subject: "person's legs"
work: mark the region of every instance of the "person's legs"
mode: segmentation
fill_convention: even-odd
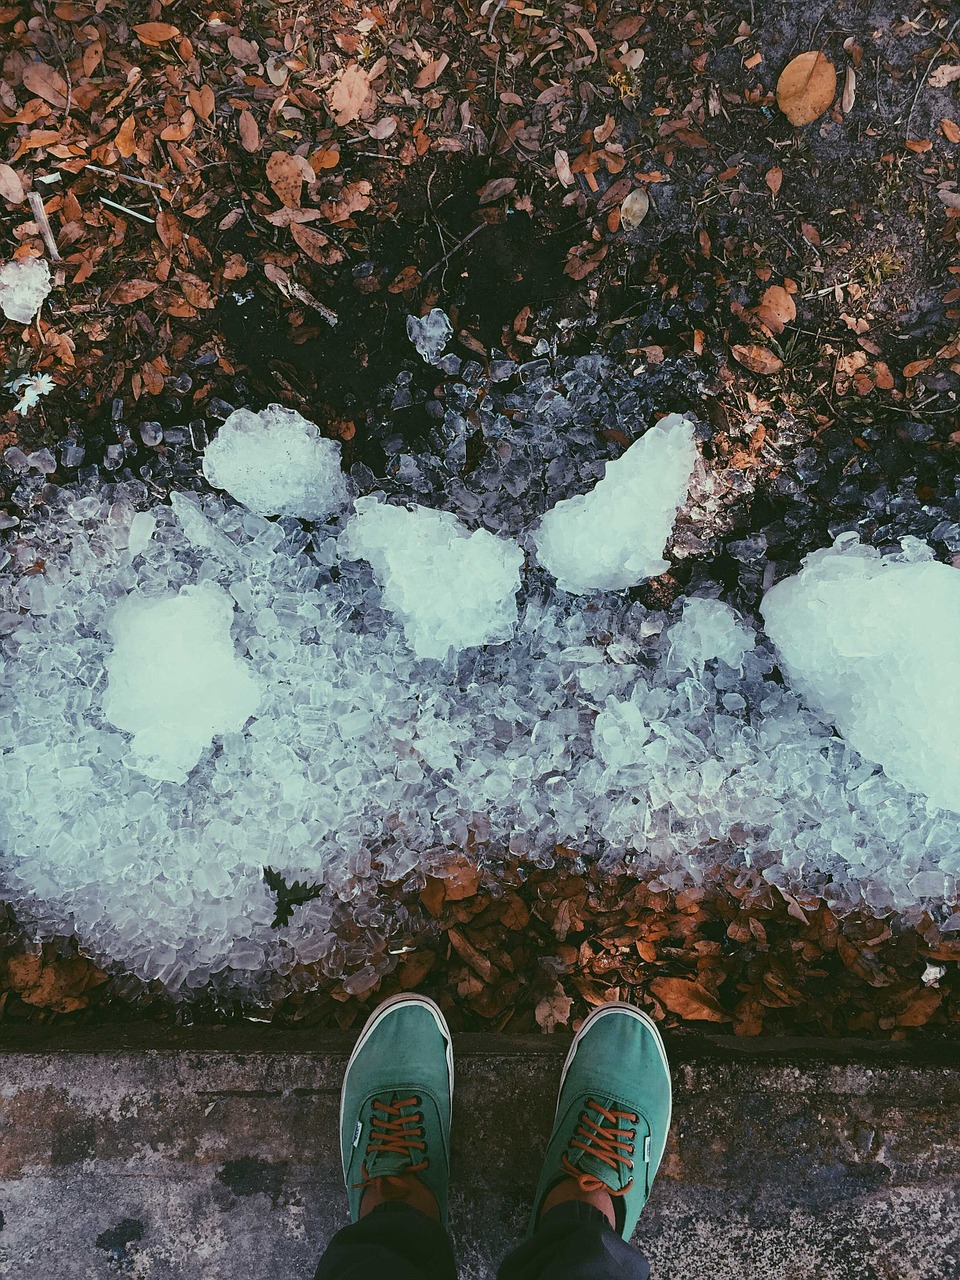
[[[645,1013],[619,1001],[599,1008],[588,1018],[575,1037],[563,1069],[555,1121],[535,1198],[527,1239],[503,1261],[497,1280],[647,1280],[650,1265],[628,1242],[651,1189],[666,1143],[671,1118],[671,1084],[665,1050],[656,1026]]]
[[[382,1003],[367,1022],[348,1063],[341,1093],[340,1122],[341,1156],[352,1221],[332,1238],[317,1268],[317,1280],[456,1280],[455,1262],[447,1230],[447,1191],[453,1075],[452,1041],[441,1011],[430,999],[413,995],[394,997]]]

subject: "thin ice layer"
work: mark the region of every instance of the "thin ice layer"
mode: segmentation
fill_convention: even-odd
[[[619,459],[608,463],[603,477],[590,492],[560,502],[545,514],[534,534],[537,559],[556,578],[558,587],[573,594],[629,588],[664,571],[670,563],[662,557],[679,509],[686,498],[697,455],[692,422],[673,413],[656,424]]]
[[[339,538],[338,547],[343,558],[368,560],[383,591],[383,605],[402,622],[407,641],[419,657],[444,659],[451,650],[455,652],[477,645],[503,643],[514,635],[517,616],[516,594],[519,589],[523,552],[517,544],[481,529],[471,533],[453,514],[418,506],[409,509],[380,503],[372,498],[357,499],[356,513]]]
[[[105,625],[114,646],[104,662],[108,681],[102,704],[105,716],[114,726],[132,734],[132,764],[150,778],[183,783],[216,736],[241,729],[260,703],[259,686],[236,653],[231,633],[234,604],[225,591],[211,582],[204,582],[182,588],[179,593],[150,598],[134,592],[114,608]]]
[[[7,319],[24,324],[30,323],[51,291],[51,279],[48,265],[45,260],[31,257],[11,261],[0,267],[0,307]]]
[[[866,759],[880,764],[888,776],[946,809],[960,813],[960,572],[934,560],[926,545],[905,538],[902,552],[885,556],[846,533],[833,546],[806,556],[800,573],[782,581],[765,594],[761,607],[767,632],[775,644],[792,687]]]
[[[341,510],[349,502],[350,492],[340,464],[340,443],[321,436],[318,428],[295,411],[273,404],[258,413],[245,409],[235,410],[222,424],[214,440],[205,449],[202,471],[211,485],[228,492],[249,509],[261,515],[289,515],[312,520],[324,520]]]

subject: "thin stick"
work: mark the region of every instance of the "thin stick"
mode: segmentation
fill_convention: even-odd
[[[98,166],[88,162],[84,167],[102,174],[159,190],[164,190],[167,188],[162,184]]]
[[[38,192],[29,192],[28,199],[31,210],[37,223],[49,254],[52,260],[58,263],[62,261],[48,217],[46,213],[42,198]]]
[[[443,257],[428,270],[421,279],[421,283],[424,281],[438,269],[443,266],[462,248],[466,245],[468,241],[480,231],[490,224],[482,221],[478,226],[474,228]]]
[[[116,202],[110,200],[105,197],[99,196],[100,202],[110,207],[142,221],[151,225],[155,225],[155,219],[142,214]]]

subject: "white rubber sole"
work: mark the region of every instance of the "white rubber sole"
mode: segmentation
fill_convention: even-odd
[[[347,1078],[351,1068],[359,1053],[378,1025],[399,1005],[418,1005],[428,1010],[434,1019],[444,1039],[447,1065],[450,1083],[450,1103],[452,1108],[454,1088],[454,1065],[451,1033],[442,1012],[436,1002],[426,996],[401,993],[384,1000],[371,1014],[364,1026],[349,1059],[345,1070],[341,1092],[339,1112],[339,1134],[343,1133],[343,1116]]]
[[[651,1031],[670,1083],[670,1103],[667,1122],[668,1131],[672,1120],[672,1084],[666,1051],[657,1025],[648,1014],[627,1002],[615,1001],[603,1005],[590,1014],[576,1034],[566,1057],[561,1075],[560,1087],[558,1091],[556,1118],[559,1114],[560,1100],[568,1071],[574,1059],[579,1043],[598,1020],[615,1012],[625,1012],[643,1024]]]

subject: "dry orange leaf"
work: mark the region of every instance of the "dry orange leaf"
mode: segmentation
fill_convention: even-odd
[[[157,45],[180,36],[180,29],[170,23],[152,22],[137,25],[133,29],[142,43],[149,45]]]
[[[329,238],[323,234],[308,226],[295,222],[291,222],[290,229],[292,237],[296,244],[314,261],[321,264],[329,264],[331,257]]]
[[[241,144],[247,152],[256,152],[260,146],[260,133],[255,117],[248,109],[242,109],[238,121],[238,128]]]
[[[136,151],[136,119],[132,114],[124,119],[114,138],[114,144],[121,157],[130,158]]]
[[[62,75],[51,66],[38,61],[27,63],[23,70],[22,76],[24,87],[32,94],[41,98],[56,108],[63,109],[67,106],[68,86]]]
[[[122,305],[127,305],[138,301],[152,293],[158,288],[158,282],[141,279],[130,281],[122,282],[108,294],[106,300],[111,303]]]
[[[777,103],[792,125],[803,126],[819,118],[830,106],[836,93],[837,81],[836,70],[828,58],[820,51],[810,51],[799,55],[789,63],[779,77],[776,89]]]
[[[158,213],[156,221],[158,236],[165,247],[174,247],[182,241],[182,231],[176,215],[170,210],[163,210]]]
[[[363,68],[350,62],[327,96],[328,108],[337,125],[341,126],[357,119],[370,91],[370,82],[368,74]]]
[[[909,363],[904,367],[903,372],[904,377],[912,379],[932,365],[933,360],[929,358],[914,361]]]
[[[774,166],[765,173],[765,180],[766,184],[774,196],[778,195],[783,179],[783,169],[778,166]]]
[[[765,291],[755,312],[760,321],[774,334],[782,333],[785,326],[796,318],[796,305],[790,293],[780,285],[771,285]]]
[[[190,87],[187,97],[189,104],[194,111],[205,120],[210,120],[215,106],[215,96],[212,87],[206,83],[198,88]]]
[[[429,61],[422,69],[414,82],[414,87],[418,89],[429,87],[435,83],[448,65],[450,61],[449,55],[443,53],[439,58]]]
[[[921,139],[919,140],[909,139],[905,141],[905,147],[913,153],[920,154],[926,153],[932,149],[932,142],[928,139]]]
[[[960,126],[954,120],[947,118],[942,118],[940,121],[941,130],[946,138],[951,142],[956,143],[960,143]]]
[[[320,148],[310,159],[311,166],[315,172],[335,168],[340,160],[340,147],[335,144],[329,147]]]
[[[650,985],[650,991],[669,1011],[677,1014],[686,1020],[699,1020],[717,1022],[731,1021],[730,1015],[724,1012],[716,998],[699,983],[693,980],[676,977],[656,978]]]
[[[766,347],[756,344],[734,345],[731,350],[734,358],[745,367],[758,374],[772,374],[783,368],[783,362],[775,354]]]
[[[535,1010],[535,1017],[538,1025],[544,1033],[552,1033],[557,1026],[568,1026],[572,1009],[572,999],[561,991],[538,1001]]]
[[[275,193],[284,205],[294,208],[299,207],[303,176],[299,160],[286,152],[274,151],[266,162],[266,174]]]

